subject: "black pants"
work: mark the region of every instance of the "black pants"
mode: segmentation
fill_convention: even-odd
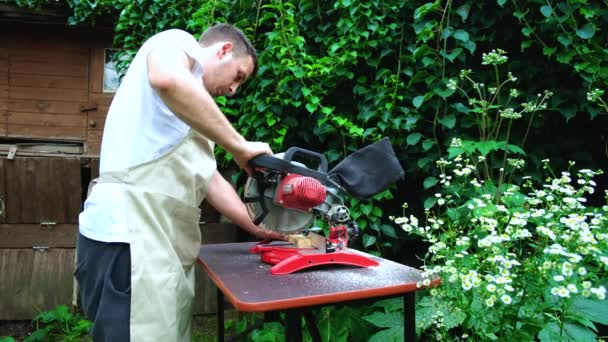
[[[115,342],[129,341],[129,328],[131,281],[131,269],[130,246],[126,243],[107,243],[89,239],[79,233],[77,245],[77,261],[75,274],[80,290],[80,303],[86,315],[93,323],[91,334],[95,342],[104,342],[108,341]]]

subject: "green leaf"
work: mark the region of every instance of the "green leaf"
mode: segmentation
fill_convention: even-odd
[[[547,56],[551,56],[552,55],[556,52],[557,48],[553,47],[551,47],[545,46],[543,49],[543,54]]]
[[[364,215],[369,215],[372,211],[372,205],[370,204],[361,204],[360,206],[361,210]]]
[[[417,96],[413,99],[412,104],[413,104],[415,108],[419,108],[422,104],[424,101],[424,96],[418,95],[420,96]]]
[[[422,137],[422,134],[417,132],[409,134],[406,140],[408,145],[415,145],[419,142]]]
[[[367,248],[372,245],[376,242],[376,238],[374,235],[364,234],[363,237],[363,244],[365,248]]]
[[[440,52],[441,55],[452,62],[453,62],[455,58],[456,58],[462,53],[463,49],[461,48],[454,48],[449,54],[444,50],[442,49]]]
[[[453,34],[454,39],[459,40],[463,42],[468,42],[469,40],[469,35],[466,31],[462,30],[456,30]]]
[[[503,147],[504,144],[502,142],[498,142],[493,140],[490,140],[486,141],[480,142],[475,145],[476,149],[484,156],[486,156],[489,152],[497,150]]]
[[[383,234],[389,237],[393,238],[397,238],[396,231],[395,233],[395,229],[393,226],[386,224],[382,224],[380,227],[381,230]]]
[[[564,35],[559,35],[557,39],[564,47],[567,47],[571,44],[572,40],[568,37]]]
[[[509,144],[507,146],[507,150],[511,152],[513,152],[524,156],[526,155],[525,151],[518,146],[517,145]]]
[[[438,120],[442,125],[449,129],[454,128],[456,121],[456,116],[452,114],[449,114],[443,117]]]
[[[426,157],[418,159],[417,164],[419,168],[423,168],[431,162],[434,161],[434,158],[430,157]]]
[[[400,326],[403,327],[404,320],[402,312],[391,312],[387,313],[379,312],[375,312],[371,314],[363,317],[361,317],[365,320],[375,326],[381,328],[388,328]]]
[[[466,3],[462,5],[456,10],[456,13],[461,17],[461,21],[464,22],[465,22],[469,15],[470,9],[470,4],[468,3]]]
[[[523,27],[521,31],[522,33],[525,37],[529,37],[534,31],[532,28],[528,27]]]
[[[435,140],[429,139],[425,139],[422,144],[422,147],[424,151],[427,151],[435,145]]]
[[[497,3],[502,7],[503,7],[507,0],[497,0]]]
[[[596,341],[596,334],[589,329],[579,324],[568,322],[564,323],[564,330],[565,334],[569,336],[571,341],[588,341],[592,342]]]
[[[399,341],[403,341],[404,335],[403,337],[404,332],[403,325],[402,323],[400,327],[393,327],[388,329],[382,330],[376,333],[369,338],[368,342],[382,342]]]
[[[374,206],[372,212],[373,216],[380,217],[382,216],[383,212],[381,208],[377,206]]]
[[[438,199],[435,197],[428,197],[424,202],[424,209],[429,209],[433,207],[437,202]]]
[[[437,184],[439,181],[436,177],[430,176],[431,177],[427,177],[423,182],[423,185],[424,189],[427,189]]]
[[[577,36],[578,36],[583,39],[589,39],[593,37],[595,33],[596,29],[594,25],[590,23],[588,23],[576,31]]]
[[[540,7],[540,11],[544,17],[550,17],[551,16],[553,11],[552,7],[548,5],[545,5]]]
[[[604,301],[598,301],[585,298],[581,297],[576,297],[573,301],[572,305],[568,309],[568,311],[583,315],[595,322],[603,324],[608,326],[608,302]]]

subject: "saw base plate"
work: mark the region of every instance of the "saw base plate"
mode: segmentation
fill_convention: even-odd
[[[273,275],[284,275],[299,271],[303,269],[324,265],[328,265],[337,264],[364,267],[379,266],[378,262],[370,258],[349,250],[348,248],[330,253],[326,253],[315,248],[299,248],[289,243],[275,244],[269,244],[265,240],[251,247],[250,252],[255,253],[259,253],[262,261],[273,265],[270,270]]]

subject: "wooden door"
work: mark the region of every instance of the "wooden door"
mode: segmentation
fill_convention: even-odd
[[[2,292],[0,303],[0,320],[32,319],[41,310],[52,310],[57,304],[70,304],[72,291],[75,247],[78,227],[77,222],[82,202],[81,169],[80,158],[17,157],[11,160],[6,157],[0,157],[0,196],[5,206],[5,211],[0,217],[0,275],[0,288]]]

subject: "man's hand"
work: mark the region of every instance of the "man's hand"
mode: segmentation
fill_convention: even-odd
[[[267,143],[246,141],[240,147],[240,148],[232,152],[234,159],[238,166],[245,170],[250,176],[254,172],[248,164],[250,160],[259,155],[266,154],[272,155],[272,151]]]
[[[258,227],[255,231],[249,231],[257,237],[262,239],[263,240],[279,240],[286,241],[288,240],[288,236],[280,233],[263,229]]]

